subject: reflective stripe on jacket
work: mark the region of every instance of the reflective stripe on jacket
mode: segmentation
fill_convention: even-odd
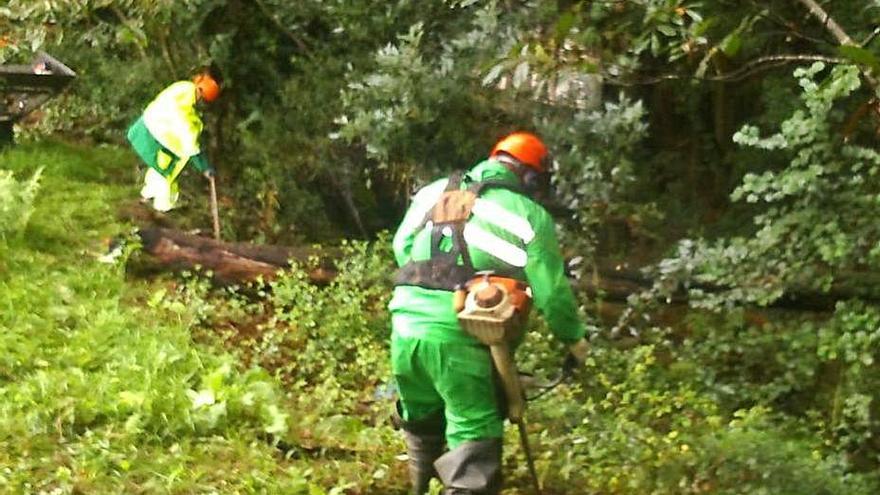
[[[565,343],[572,343],[583,337],[585,330],[577,312],[575,300],[564,271],[563,263],[552,219],[543,207],[524,195],[502,188],[492,188],[485,191],[476,202],[472,216],[465,226],[464,236],[476,270],[496,270],[520,274],[531,285],[535,306],[544,316],[555,336]],[[459,327],[452,305],[451,291],[427,289],[413,286],[397,286],[390,304],[394,332],[401,337],[416,337],[439,341],[476,342]],[[430,255],[430,224],[420,229],[425,217],[445,190],[447,179],[441,179],[419,190],[392,241],[397,263],[401,266],[412,260],[426,260]],[[487,160],[475,166],[465,176],[472,181],[503,181],[517,184],[519,179],[503,165],[493,160]],[[447,236],[440,248],[451,249],[452,241]]]

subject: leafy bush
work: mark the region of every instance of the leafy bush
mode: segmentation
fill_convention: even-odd
[[[387,304],[390,293],[391,256],[389,236],[383,234],[374,242],[347,242],[338,248],[329,248],[335,253],[337,276],[326,286],[315,285],[307,276],[317,260],[297,264],[285,270],[269,283],[235,289],[213,290],[199,277],[190,278],[174,292],[164,295],[164,305],[200,320],[196,335],[199,340],[222,346],[247,366],[259,366],[283,384],[289,408],[291,430],[282,442],[294,451],[317,449],[328,450],[328,457],[337,467],[315,468],[314,479],[327,486],[350,487],[377,493],[403,492],[406,480],[405,464],[394,458],[405,449],[389,422],[392,408],[388,349]],[[346,457],[352,457],[356,464],[347,466]]]
[[[681,240],[677,255],[661,263],[659,272],[675,286],[680,282],[691,288],[690,293],[697,305],[716,308],[736,302],[771,304],[788,291],[803,290],[829,292],[833,286],[848,283],[847,277],[880,266],[880,231],[872,218],[877,202],[876,178],[880,172],[880,153],[870,146],[840,138],[834,131],[845,115],[840,109],[861,85],[859,68],[851,65],[840,65],[828,70],[824,63],[816,62],[811,67],[795,70],[794,75],[802,88],[801,106],[781,124],[778,132],[762,138],[757,127],[746,125],[733,137],[742,146],[763,150],[776,163],[766,171],[746,174],[731,196],[733,200],[763,206],[752,218],[752,227],[747,234],[710,241]],[[872,295],[872,284],[859,284],[857,279],[850,285],[866,285],[853,295]],[[725,288],[721,291],[707,292],[698,285]]]
[[[705,382],[699,366],[714,366],[711,360],[704,363],[690,363],[680,357],[674,357],[675,347],[661,344],[642,345],[623,351],[600,345],[593,346],[593,354],[578,381],[558,389],[550,396],[531,403],[529,419],[539,470],[549,492],[569,493],[572,487],[579,487],[579,493],[634,494],[785,494],[818,493],[846,495],[874,493],[877,480],[871,474],[851,474],[852,463],[825,444],[823,438],[796,419],[758,405],[729,410],[714,396],[716,389],[727,387],[734,393],[741,390],[721,382]],[[507,463],[513,479],[524,485],[528,482],[524,465],[515,458],[520,456],[515,431],[508,431]]]
[[[11,171],[0,169],[0,239],[21,233],[25,228],[33,212],[33,203],[38,190],[42,169],[38,169],[29,180],[20,181],[16,179]]]
[[[618,102],[606,102],[602,108],[581,110],[570,116],[563,112],[552,113],[540,122],[541,131],[551,144],[556,162],[554,199],[571,211],[573,217],[563,232],[565,245],[587,259],[595,262],[600,251],[604,254],[620,245],[634,244],[626,241],[643,239],[648,232],[654,229],[648,226],[661,218],[653,201],[637,199],[634,194],[640,174],[637,165],[639,144],[648,133],[644,104],[621,96]]]
[[[196,278],[180,288],[173,305],[184,311],[204,315],[201,333],[210,339],[228,343],[230,349],[246,362],[264,367],[292,389],[292,395],[311,402],[310,414],[333,413],[350,413],[363,401],[372,401],[372,391],[388,380],[389,373],[387,351],[387,302],[390,295],[390,242],[385,234],[376,241],[346,243],[338,250],[337,275],[326,287],[316,285],[308,279],[309,264],[297,264],[282,273],[257,294],[257,300],[249,299],[235,291],[211,294]]]

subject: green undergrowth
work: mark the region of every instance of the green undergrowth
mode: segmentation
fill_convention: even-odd
[[[97,263],[104,239],[128,233],[133,226],[118,221],[115,209],[136,194],[124,150],[40,143],[0,154],[8,192],[23,184],[35,193],[15,195],[8,209],[31,214],[26,224],[9,221],[0,248],[0,493],[182,493],[404,494],[407,487],[405,448],[389,419],[393,401],[387,345],[392,263],[387,235],[370,242],[349,242],[336,249],[338,277],[318,286],[307,275],[318,260],[304,261],[274,278],[244,287],[217,289],[202,275],[186,274],[145,281],[126,275],[124,266]],[[880,314],[874,308],[843,302],[834,314],[807,318],[781,314],[757,315],[737,308],[718,313],[684,311],[681,320],[662,325],[646,322],[627,341],[596,328],[591,357],[573,379],[529,404],[528,428],[545,494],[681,495],[716,494],[864,495],[878,493],[876,395]],[[557,374],[563,351],[538,320],[517,357],[522,368],[547,381]],[[507,426],[505,448],[506,495],[533,493],[515,428]]]
[[[528,426],[538,471],[547,494],[832,494],[847,495],[876,493],[878,477],[861,467],[822,414],[829,402],[801,400],[824,385],[812,377],[821,371],[822,355],[836,348],[834,334],[846,321],[804,321],[776,314],[783,322],[769,327],[767,321],[751,320],[739,309],[720,316],[696,312],[671,327],[651,327],[630,346],[597,330],[591,358],[572,380],[530,404]],[[392,456],[402,448],[388,428],[387,371],[387,298],[390,291],[388,239],[381,236],[375,243],[346,244],[339,259],[340,276],[326,286],[317,286],[307,279],[308,266],[298,266],[268,283],[245,289],[215,291],[201,278],[192,277],[160,303],[197,315],[197,338],[224,346],[248,365],[260,365],[286,386],[309,427],[296,427],[294,437],[300,446],[342,446],[342,452],[371,452],[382,460],[373,475],[387,476],[384,465],[392,466],[399,487],[404,475]],[[517,357],[522,369],[534,371],[542,381],[557,375],[563,351],[538,320]],[[505,456],[506,494],[532,494],[529,476],[515,428],[507,426]],[[870,427],[851,418],[848,427],[861,427],[862,438],[870,435]],[[855,349],[871,353],[868,339]],[[807,337],[818,332],[825,344]],[[373,493],[379,485],[368,485],[366,493]],[[853,359],[867,361],[865,354],[856,354]],[[840,344],[853,353],[853,344]],[[867,384],[857,391],[863,398]]]
[[[342,493],[347,473],[356,479],[364,471],[354,450],[340,461],[325,458],[323,450],[302,448],[290,439],[297,406],[268,373],[257,367],[245,367],[220,348],[194,343],[190,334],[193,319],[150,302],[172,282],[127,280],[123,267],[96,262],[108,238],[129,232],[132,227],[117,220],[115,209],[137,192],[126,165],[132,162],[127,152],[112,148],[91,148],[40,142],[0,153],[0,169],[10,171],[14,180],[24,185],[42,168],[34,199],[14,197],[22,211],[33,212],[28,223],[0,241],[0,493]],[[320,474],[335,468],[335,477]]]

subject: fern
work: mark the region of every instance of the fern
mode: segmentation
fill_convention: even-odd
[[[11,171],[0,170],[0,240],[11,236],[20,234],[25,228],[33,211],[33,203],[39,188],[39,183],[43,168],[39,168],[30,179],[21,181],[17,180]]]

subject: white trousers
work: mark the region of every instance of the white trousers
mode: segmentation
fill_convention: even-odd
[[[149,200],[153,199],[153,208],[158,211],[162,212],[166,212],[172,209],[176,206],[179,195],[179,188],[176,180],[170,180],[162,175],[153,168],[148,168],[144,178],[144,185],[140,193],[142,198]]]

